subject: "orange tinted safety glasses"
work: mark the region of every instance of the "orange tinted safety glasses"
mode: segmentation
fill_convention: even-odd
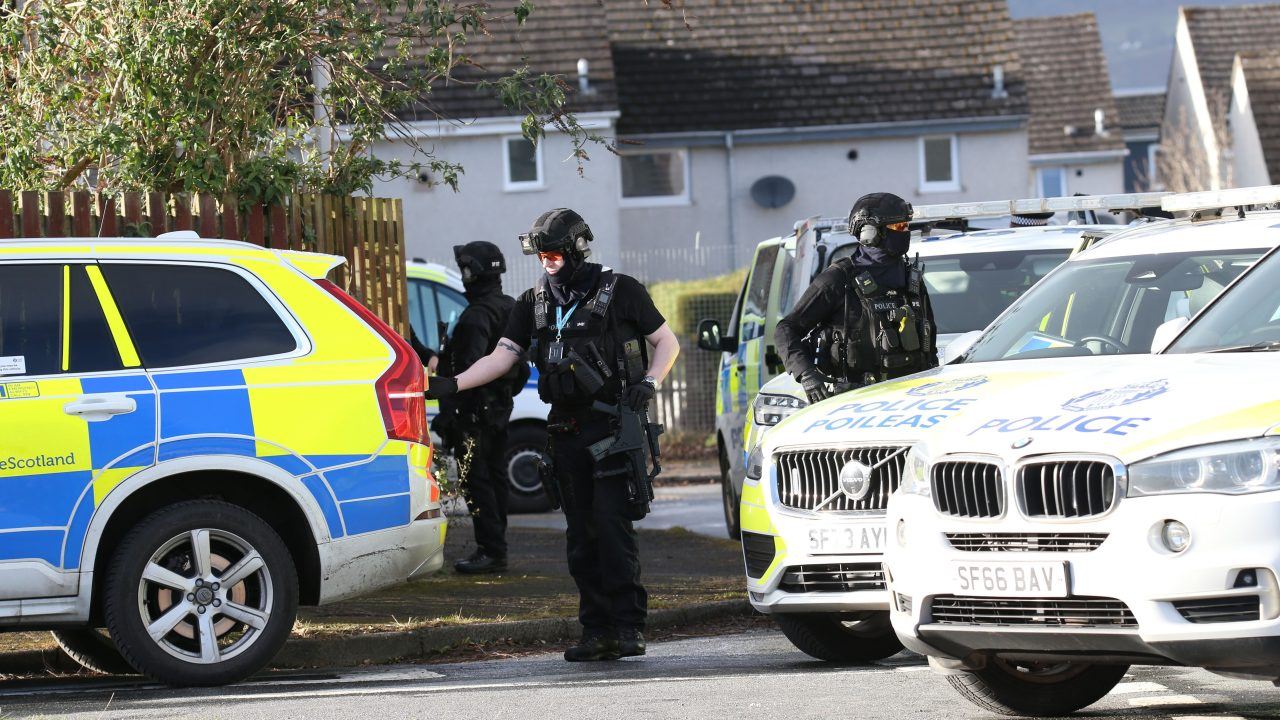
[[[888,229],[892,231],[899,232],[907,230],[910,224],[906,222],[900,222],[898,223],[890,223],[885,226]]]
[[[564,255],[560,252],[540,252],[538,255],[539,259],[543,261],[558,262],[563,260]]]

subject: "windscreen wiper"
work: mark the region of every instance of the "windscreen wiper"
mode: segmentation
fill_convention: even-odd
[[[1237,352],[1269,352],[1280,351],[1280,341],[1266,341],[1248,345],[1234,346],[1207,351],[1216,353]]]

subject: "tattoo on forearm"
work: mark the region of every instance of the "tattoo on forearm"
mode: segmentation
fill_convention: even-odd
[[[513,343],[504,340],[499,342],[499,346],[515,355],[519,356],[522,355],[522,350]]]

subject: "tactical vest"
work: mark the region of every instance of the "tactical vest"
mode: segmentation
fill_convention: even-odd
[[[612,306],[619,276],[608,270],[602,270],[594,288],[576,303],[560,309],[564,328],[557,328],[556,311],[551,299],[546,276],[541,277],[535,289],[532,355],[539,372],[538,388],[541,399],[548,404],[566,406],[588,406],[597,401],[616,405],[624,387],[641,379],[647,366],[644,359],[645,348],[637,330],[630,323],[618,321]]]
[[[860,272],[846,259],[837,263],[847,279],[842,328],[834,332],[829,346],[831,374],[859,385],[908,375],[937,365],[933,326],[929,319],[928,298],[918,260],[908,266],[906,287],[901,289],[881,287],[866,270]]]

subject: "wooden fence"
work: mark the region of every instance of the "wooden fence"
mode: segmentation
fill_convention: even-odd
[[[289,196],[280,205],[242,207],[235,197],[221,198],[203,194],[129,193],[98,195],[86,191],[46,192],[0,190],[0,242],[7,238],[68,237],[153,237],[169,231],[194,230],[202,237],[241,240],[269,248],[328,253],[345,257],[348,264],[334,271],[332,279],[407,337],[409,331],[402,205],[400,199],[304,194]]]

